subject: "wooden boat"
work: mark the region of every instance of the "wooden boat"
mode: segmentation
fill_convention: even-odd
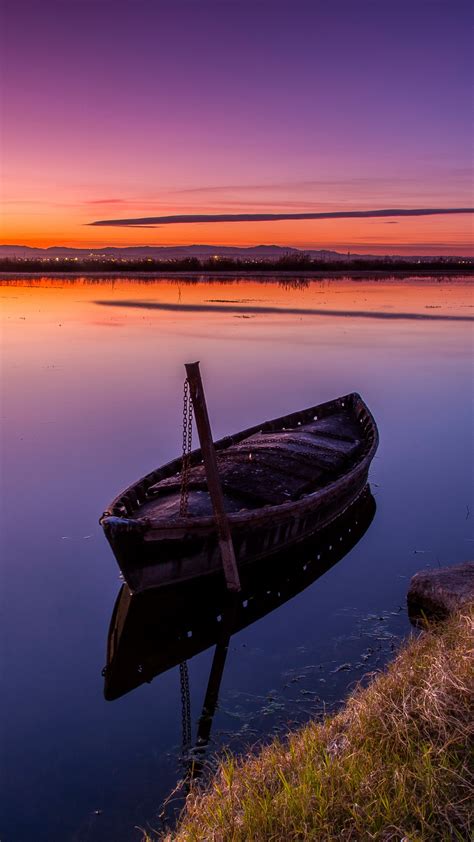
[[[360,395],[352,393],[328,402],[263,423],[222,439],[214,444],[226,512],[238,568],[282,550],[306,538],[341,514],[358,496],[367,483],[369,467],[378,445],[378,434],[375,421]],[[119,494],[103,514],[100,521],[128,586],[134,592],[197,578],[221,570],[222,566],[216,523],[211,503],[201,449],[196,449],[190,455],[187,516],[180,515],[182,456],[152,471]]]
[[[369,528],[375,515],[376,504],[368,484],[354,503],[330,524],[293,548],[290,557],[284,552],[263,560],[256,566],[248,565],[242,569],[240,594],[229,596],[222,574],[211,576],[198,581],[186,581],[178,585],[131,594],[127,586],[123,585],[117,597],[110,622],[107,643],[107,660],[104,669],[104,695],[107,700],[114,700],[215,645],[226,641],[237,632],[269,614],[311,585],[348,554],[358,543]]]

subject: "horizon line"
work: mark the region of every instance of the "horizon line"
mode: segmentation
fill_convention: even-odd
[[[0,243],[0,250],[10,250],[10,255],[14,249],[31,251],[50,252],[55,250],[84,252],[123,251],[144,250],[165,252],[170,251],[190,251],[194,249],[212,249],[216,254],[221,251],[250,252],[257,252],[263,249],[293,252],[298,254],[313,253],[328,253],[347,258],[347,256],[374,258],[445,258],[474,259],[471,241],[452,243],[441,242],[433,243],[409,243],[405,242],[389,243],[352,243],[332,245],[295,245],[275,243],[261,243],[249,245],[188,242],[176,244],[143,242],[118,245],[106,244],[86,244],[68,245],[55,243],[48,245],[29,245],[17,241],[13,243]],[[0,258],[9,256],[0,252]],[[468,249],[469,254],[464,253]]]

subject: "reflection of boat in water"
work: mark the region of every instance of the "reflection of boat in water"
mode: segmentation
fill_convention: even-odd
[[[296,595],[321,576],[351,550],[365,533],[375,515],[375,501],[367,485],[356,501],[328,526],[320,530],[311,539],[292,548],[290,558],[287,552],[243,569],[241,578],[242,590],[235,595],[229,594],[221,575],[206,577],[202,580],[131,594],[127,586],[123,585],[116,600],[109,628],[104,694],[106,699],[112,701],[217,643],[205,707],[209,711],[215,704],[224,665],[227,646],[231,635],[267,614]],[[209,691],[215,700],[213,704],[209,701]]]
[[[228,523],[241,577],[245,565],[285,550],[328,524],[354,502],[366,484],[370,464],[379,442],[375,420],[360,396],[354,393],[329,402],[264,423],[218,441],[215,445],[216,470],[222,487],[222,516]],[[152,472],[132,485],[114,500],[100,520],[129,588],[135,592],[198,578],[222,569],[216,522],[211,503],[212,488],[206,462],[206,451],[203,447]],[[193,396],[196,419],[201,391],[200,387]],[[187,503],[183,510],[183,495]]]

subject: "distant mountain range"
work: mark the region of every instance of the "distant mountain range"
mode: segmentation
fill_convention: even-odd
[[[275,259],[286,254],[309,253],[320,256],[324,259],[344,257],[337,252],[323,250],[307,252],[294,248],[275,245],[262,245],[254,247],[241,247],[206,245],[172,246],[148,246],[108,247],[88,249],[56,246],[45,248],[36,248],[20,245],[0,245],[0,257],[34,258],[41,257],[117,257],[165,259],[182,259],[188,257],[209,258],[215,255],[235,258],[250,259]]]
[[[218,256],[246,261],[251,260],[274,261],[285,255],[307,255],[314,260],[327,261],[384,260],[388,255],[380,255],[345,253],[327,250],[299,249],[287,246],[271,245],[262,245],[251,247],[204,245],[174,246],[143,246],[88,248],[72,248],[57,246],[38,248],[21,245],[0,245],[0,258],[25,259],[41,258],[45,259],[64,258],[98,259],[117,258],[167,260],[174,260],[194,257],[203,260]],[[390,255],[391,258],[413,262],[417,260],[428,261],[437,260],[436,256],[408,256]],[[453,261],[463,259],[451,256],[447,260]]]

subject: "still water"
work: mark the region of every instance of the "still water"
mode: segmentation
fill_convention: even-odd
[[[249,614],[240,612],[223,667],[207,757],[226,744],[238,751],[334,706],[367,671],[380,668],[410,629],[404,606],[409,577],[420,568],[472,559],[474,548],[473,453],[473,297],[469,278],[367,279],[222,278],[118,279],[91,277],[2,279],[0,285],[2,304],[2,662],[2,842],[80,842],[140,840],[139,827],[160,827],[161,804],[183,773],[181,754],[183,717],[178,660],[188,657],[191,737],[195,738],[214,654],[215,633],[206,623],[220,610],[212,595],[198,588],[195,595],[151,607],[146,626],[139,611],[137,640],[157,676],[110,702],[103,698],[108,625],[121,583],[118,569],[97,521],[102,511],[122,487],[180,452],[184,362],[200,359],[215,438],[348,392],[359,391],[379,423],[380,444],[369,475],[375,504],[362,517],[357,535],[329,561],[311,546],[306,560],[295,554],[280,563],[283,572],[248,582]],[[193,642],[171,653],[170,628],[197,628]]]

